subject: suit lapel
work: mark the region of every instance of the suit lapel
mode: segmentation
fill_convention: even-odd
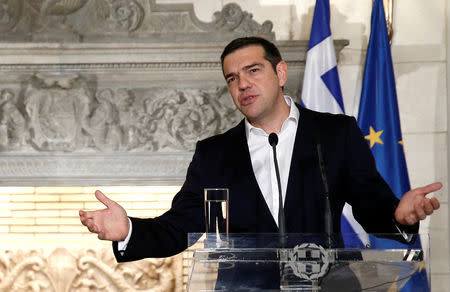
[[[232,181],[238,185],[240,190],[239,196],[244,196],[240,198],[240,202],[248,202],[243,206],[239,206],[239,210],[247,214],[247,216],[249,212],[255,214],[253,225],[252,223],[255,232],[277,232],[278,227],[269,209],[260,189],[254,174],[247,142],[245,131],[245,125],[243,120],[240,124],[233,129],[230,134],[232,135],[229,140],[233,143],[229,148],[231,150],[228,163],[233,166],[234,171]]]
[[[305,174],[309,173],[311,165],[315,162],[313,154],[314,153],[314,144],[312,140],[313,122],[309,115],[301,106],[297,106],[300,112],[299,124],[298,124],[293,152],[291,161],[285,202],[284,206],[286,219],[287,229],[288,232],[299,232],[306,219],[305,217],[312,214],[306,214],[306,208],[304,208],[305,197],[304,188],[306,183],[305,178]],[[305,212],[299,212],[299,210],[303,210]]]

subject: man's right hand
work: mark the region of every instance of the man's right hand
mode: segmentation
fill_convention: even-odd
[[[97,234],[99,239],[103,240],[118,241],[124,240],[128,234],[129,228],[130,228],[129,223],[125,209],[119,204],[105,196],[101,191],[98,190],[94,193],[97,199],[106,206],[106,209],[93,211],[86,211],[80,210],[79,213],[81,223],[87,227],[90,232]]]

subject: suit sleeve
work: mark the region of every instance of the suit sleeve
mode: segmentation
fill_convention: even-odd
[[[160,216],[155,218],[130,218],[132,222],[133,228],[129,242],[125,251],[119,252],[117,246],[117,242],[113,242],[113,252],[118,262],[132,261],[152,257],[166,257],[174,255],[186,249],[188,244],[187,239],[189,233],[199,233],[204,231],[204,201],[202,191],[202,174],[201,151],[199,150],[201,142],[199,142],[187,172],[186,180],[180,191],[177,193],[172,202],[171,209]]]

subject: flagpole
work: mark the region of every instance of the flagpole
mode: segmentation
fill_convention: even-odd
[[[386,22],[388,35],[390,43],[390,45],[392,44],[393,32],[393,4],[394,0],[383,0],[383,2],[385,13]]]

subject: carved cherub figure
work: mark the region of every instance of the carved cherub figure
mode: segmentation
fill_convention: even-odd
[[[22,114],[18,109],[16,105],[16,99],[13,92],[8,89],[3,89],[0,94],[0,146],[11,148],[18,148],[25,143],[25,135],[26,123],[25,119]]]

